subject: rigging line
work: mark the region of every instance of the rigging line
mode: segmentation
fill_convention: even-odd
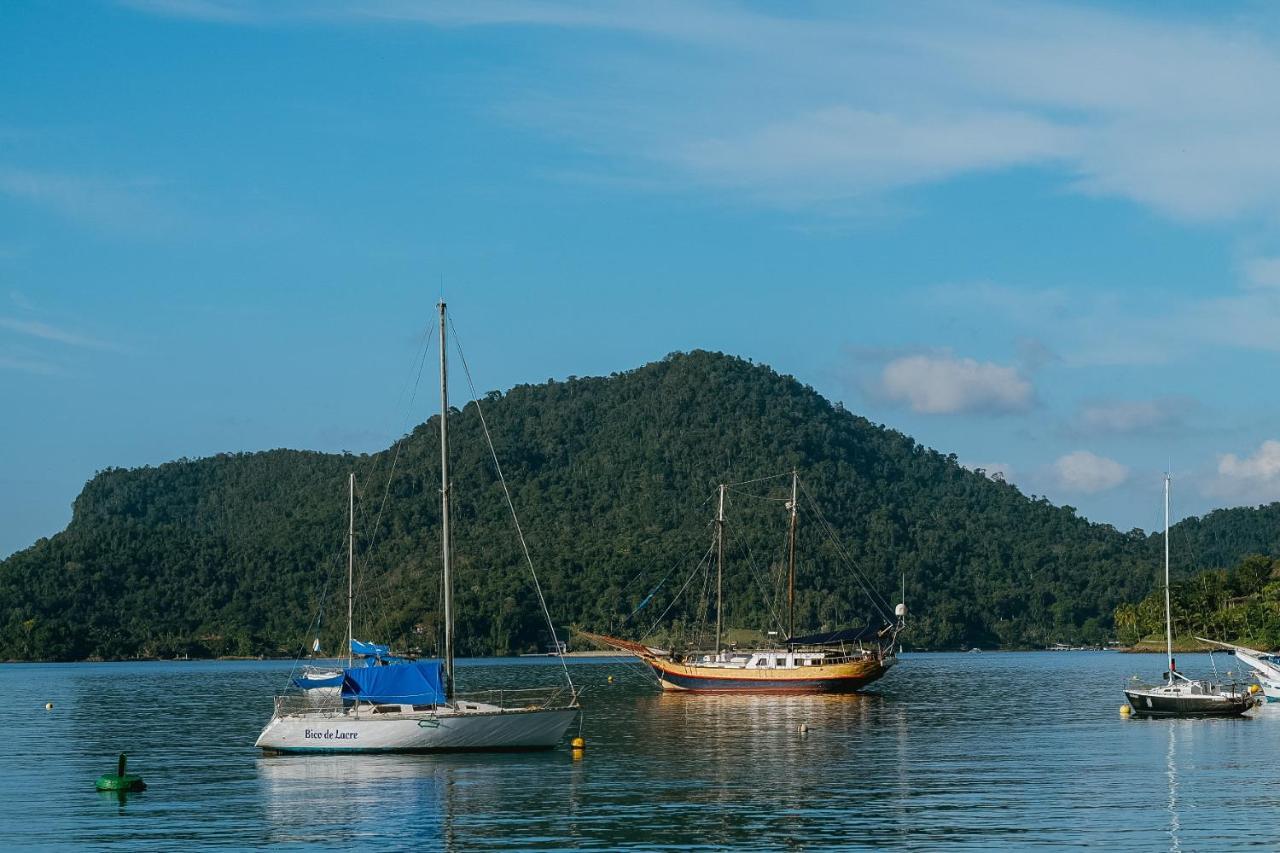
[[[649,602],[675,571],[684,561],[683,555],[676,560],[663,578],[645,597],[640,604],[624,617],[620,625],[624,625]]]
[[[881,595],[872,588],[868,579],[849,555],[843,544],[836,535],[834,529],[825,517],[809,492],[803,480],[798,480],[800,487],[816,517],[821,523],[828,537],[838,553],[853,572],[855,578],[868,596],[873,606],[888,623],[893,621],[889,615],[891,608]]]
[[[744,535],[740,536],[732,531],[730,535],[736,542],[740,542],[746,553],[752,577],[762,595],[762,599],[769,611],[771,616],[775,621],[775,626],[781,631],[783,627],[780,615],[771,602],[768,587],[764,585],[761,579],[761,573],[756,563],[749,543]]]
[[[726,487],[730,488],[778,479],[791,476],[791,471],[778,474],[772,475],[731,483],[725,483]]]
[[[702,586],[695,612],[698,618],[694,641],[696,645],[701,646],[707,645],[704,641],[707,625],[710,615],[711,562],[709,557],[705,563],[699,563],[699,567],[702,571]],[[721,617],[723,601],[717,601],[717,617]]]
[[[662,553],[661,552],[650,561],[647,566],[639,572],[632,576],[620,591],[619,595],[625,594],[632,586],[637,581],[647,573],[657,562]],[[715,498],[714,490],[700,505],[700,507],[705,505]],[[673,533],[683,533],[688,525],[687,519],[682,526],[676,529]],[[714,522],[708,522],[704,525],[704,529],[711,526]],[[679,565],[680,558],[678,558],[672,569]]]
[[[395,446],[395,450],[383,493],[363,559],[357,562],[359,569],[357,587],[362,596],[366,590],[367,575],[370,569],[369,564],[379,536],[381,520],[388,502],[389,492],[403,447],[412,430],[402,433]],[[414,383],[401,421],[408,427],[412,411],[423,373],[426,360],[434,334],[434,325],[428,324],[427,331],[423,336],[423,341]],[[386,587],[390,579],[383,577],[384,587],[381,591],[384,606],[387,594]],[[370,460],[370,478],[375,463]]]
[[[661,623],[671,609],[680,598],[689,584],[702,568],[705,563],[709,563],[710,557],[714,550],[714,542],[690,572],[684,583],[663,612],[642,636],[640,642],[652,634],[657,625]]]
[[[547,607],[545,599],[505,478],[499,462],[466,359],[461,346],[460,338],[450,316],[448,321],[453,334],[454,344],[464,371],[494,465],[528,566],[530,570],[534,585],[553,643],[558,648],[559,639]],[[572,693],[574,686],[564,656],[560,654],[559,659],[567,682]]]
[[[736,495],[749,497],[768,502],[780,502],[784,503],[790,500],[788,497],[770,497],[740,490],[730,487],[726,489]]]

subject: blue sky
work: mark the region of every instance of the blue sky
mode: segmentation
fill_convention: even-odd
[[[420,3],[407,0],[137,0],[91,4],[0,4],[0,555],[62,529],[81,485],[100,468],[273,447],[377,451],[432,409],[404,403],[420,334],[443,287],[482,388],[628,369],[681,349],[709,348],[740,354],[794,375],[851,409],[1120,529],[1159,523],[1160,471],[1173,467],[1178,515],[1280,499],[1280,404],[1275,397],[1280,311],[1280,19],[1267,4],[808,4]]]

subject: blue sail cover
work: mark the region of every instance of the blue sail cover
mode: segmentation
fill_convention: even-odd
[[[446,701],[443,679],[443,664],[439,661],[404,662],[393,666],[345,669],[341,692],[343,700],[359,700],[374,703],[426,704],[440,704]]]
[[[390,646],[384,645],[352,639],[350,643],[352,654],[371,657],[385,657],[390,655]]]

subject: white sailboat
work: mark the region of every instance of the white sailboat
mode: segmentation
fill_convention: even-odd
[[[1164,573],[1167,652],[1167,670],[1161,685],[1132,684],[1123,691],[1134,715],[1150,717],[1225,717],[1242,715],[1254,707],[1261,700],[1239,683],[1221,684],[1206,680],[1191,680],[1177,671],[1172,649],[1172,625],[1169,580],[1169,521],[1170,479],[1167,474],[1164,479]]]
[[[446,327],[446,306],[442,300],[439,307],[441,406],[441,478],[444,651],[442,660],[406,662],[384,667],[344,667],[339,702],[320,703],[295,695],[277,696],[274,714],[254,744],[265,751],[285,753],[327,752],[344,753],[538,749],[556,747],[580,711],[577,691],[565,670],[567,687],[550,690],[496,690],[462,697],[454,693],[454,627],[451,548]],[[350,582],[348,611],[350,632]]]
[[[1251,669],[1268,701],[1280,701],[1280,656],[1250,648],[1197,637],[1198,640],[1227,649],[1239,660]]]

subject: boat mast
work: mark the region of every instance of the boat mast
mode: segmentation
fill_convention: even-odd
[[[797,497],[798,473],[793,468],[793,479],[790,506],[788,590],[788,641],[795,636],[794,627],[795,577],[797,534]]]
[[[442,299],[439,304],[440,342],[441,420],[440,430],[441,434],[442,567],[442,601],[445,626],[444,643],[445,697],[450,700],[453,696],[454,681],[452,591],[450,524],[450,499],[448,439],[448,413],[446,327],[446,304]]]
[[[722,617],[722,587],[724,556],[724,514],[725,484],[720,484],[719,489],[719,505],[716,523],[717,560],[717,591],[715,648],[717,659],[720,655],[721,647]]]
[[[1172,648],[1172,629],[1169,578],[1169,526],[1170,504],[1170,476],[1166,473],[1164,480],[1164,519],[1165,523],[1164,538],[1164,555],[1166,622],[1168,669],[1170,676],[1170,683],[1172,683],[1172,674],[1175,670],[1175,664]]]
[[[347,614],[348,641],[347,646],[347,667],[351,668],[353,664],[353,652],[352,648],[353,636],[353,577],[354,555],[354,472],[350,472],[349,477],[349,519],[348,542],[348,581]]]

